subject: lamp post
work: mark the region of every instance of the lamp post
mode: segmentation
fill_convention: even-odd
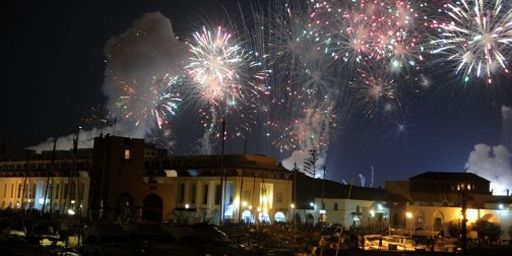
[[[461,204],[461,214],[462,218],[461,225],[461,234],[460,238],[462,253],[464,255],[466,254],[467,240],[467,217],[466,213],[467,207],[468,196],[471,191],[474,190],[475,186],[474,184],[464,183],[466,182],[460,182],[462,183],[458,183],[455,187],[452,187],[452,189],[460,194]]]
[[[371,219],[375,216],[375,211],[374,209],[370,209],[369,211],[368,218],[368,226],[370,230],[374,229],[372,227]]]
[[[296,204],[292,203],[290,205],[292,216],[291,215],[292,219],[292,223],[295,230],[296,225],[295,214],[295,205]]]
[[[406,218],[405,227],[407,230],[407,219],[411,219],[410,220],[413,218],[413,214],[410,212],[406,212],[405,214]],[[412,236],[412,222],[411,225],[410,232],[410,236]]]

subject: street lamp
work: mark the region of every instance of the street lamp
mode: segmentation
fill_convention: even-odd
[[[464,256],[466,252],[467,238],[467,218],[466,213],[467,207],[468,195],[475,187],[475,185],[464,182],[460,182],[455,186],[451,189],[459,193],[461,197],[461,214],[462,218],[461,225],[461,241],[462,253]]]
[[[408,212],[405,213],[406,219],[407,221],[407,219],[411,220],[413,218],[413,214],[412,213],[408,211]],[[411,237],[412,235],[412,224],[411,222],[410,235]],[[407,230],[407,222],[406,220],[405,227]]]
[[[368,225],[370,229],[372,229],[371,218],[375,217],[375,211],[374,209],[370,209],[369,211],[368,220]]]

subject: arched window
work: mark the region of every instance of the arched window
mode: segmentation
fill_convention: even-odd
[[[280,212],[276,212],[276,214],[274,216],[274,220],[279,223],[282,223],[286,222],[286,217],[285,217],[284,213],[279,211]]]
[[[246,210],[242,212],[242,219],[243,223],[248,224],[252,223],[252,214],[250,210]]]
[[[419,212],[415,212],[417,213],[413,215],[416,216],[416,228],[420,228],[424,227],[425,223],[425,214],[421,211],[417,211]]]
[[[259,220],[261,223],[265,223],[270,224],[271,222],[270,218],[268,214],[268,213],[261,212],[259,215]]]
[[[438,211],[435,211],[433,217],[433,229],[437,231],[442,229],[442,228],[444,221],[444,217],[442,213]]]

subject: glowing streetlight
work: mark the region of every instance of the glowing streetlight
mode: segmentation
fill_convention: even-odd
[[[413,218],[413,214],[410,212],[406,212],[405,215],[407,221],[407,219],[411,219]],[[411,224],[410,235],[411,237],[412,235],[412,226]],[[407,228],[407,223],[405,223],[405,228]]]

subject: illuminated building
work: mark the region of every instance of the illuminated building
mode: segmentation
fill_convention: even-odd
[[[391,193],[395,193],[405,198],[406,202],[390,208],[390,222],[393,227],[402,228],[407,232],[411,231],[417,235],[434,236],[443,230],[446,235],[449,222],[459,223],[463,220],[462,212],[463,206],[467,206],[466,215],[468,227],[481,218],[501,225],[503,238],[508,238],[507,229],[512,223],[512,217],[508,210],[512,208],[512,198],[508,196],[493,196],[490,190],[490,181],[471,173],[453,172],[428,172],[409,178],[409,181],[386,181],[386,190]]]

